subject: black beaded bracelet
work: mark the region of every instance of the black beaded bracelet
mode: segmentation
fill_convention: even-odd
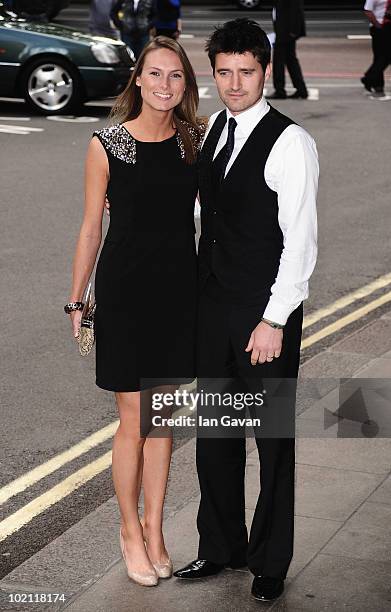
[[[83,310],[84,306],[83,302],[78,301],[76,302],[71,302],[67,303],[64,307],[64,310],[66,314],[70,314],[72,312],[76,310]]]

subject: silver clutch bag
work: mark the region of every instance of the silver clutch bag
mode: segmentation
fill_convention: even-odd
[[[83,300],[84,304],[81,321],[78,339],[79,345],[79,351],[82,356],[88,355],[92,348],[95,340],[94,327],[94,317],[96,308],[96,304],[92,292],[91,283],[89,283]]]

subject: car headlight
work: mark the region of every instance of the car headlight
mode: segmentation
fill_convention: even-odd
[[[102,63],[108,64],[112,64],[119,63],[120,59],[115,50],[111,47],[105,44],[101,43],[96,43],[91,45],[91,50],[93,54],[98,61]]]

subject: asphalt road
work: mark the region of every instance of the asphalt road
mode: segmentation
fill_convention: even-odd
[[[53,458],[114,421],[117,417],[112,394],[94,387],[94,357],[80,358],[70,332],[69,322],[62,309],[69,293],[73,252],[83,210],[83,167],[86,148],[93,130],[105,125],[110,103],[106,101],[88,104],[77,117],[50,119],[30,114],[23,103],[2,100],[0,104],[0,142],[2,176],[1,261],[1,313],[3,324],[0,365],[2,424],[0,435],[0,487]],[[316,140],[320,156],[321,176],[318,204],[319,220],[319,256],[305,310],[307,316],[390,272],[391,259],[389,245],[389,195],[388,132],[390,96],[377,101],[364,94],[358,78],[370,58],[369,41],[348,41],[341,32],[349,27],[347,21],[343,29],[337,27],[333,37],[313,35],[300,43],[299,52],[313,99],[304,102],[284,101],[275,106],[308,130]],[[110,468],[106,470],[28,522],[0,544],[1,576],[5,574],[113,495]],[[87,464],[111,449],[109,438],[9,499],[1,508],[2,521]],[[203,49],[203,37],[197,36],[184,42],[198,75],[201,97],[200,114],[210,114],[220,107]],[[303,349],[303,361],[381,314],[382,308],[378,309]],[[329,312],[303,334],[307,338],[381,294],[379,290],[333,313]],[[211,19],[209,13],[202,28],[208,29]],[[178,431],[177,447],[184,432]]]

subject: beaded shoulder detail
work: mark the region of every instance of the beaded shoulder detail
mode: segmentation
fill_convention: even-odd
[[[186,128],[189,133],[196,153],[200,151],[206,130],[207,124],[203,121],[199,120],[197,123],[198,127],[198,130],[191,125],[184,121],[180,121]],[[186,158],[185,157],[185,147],[181,137],[179,131],[178,131],[176,136],[182,159]]]
[[[126,163],[136,164],[136,141],[124,126],[120,123],[94,131],[93,134],[97,136],[106,150],[110,152],[113,156]],[[183,121],[182,123],[186,126],[192,140],[196,153],[198,153],[201,147],[206,128],[206,124],[199,122],[199,131],[192,126]],[[178,130],[176,138],[182,160],[185,159],[185,146]]]
[[[93,132],[93,135],[96,135],[102,143],[105,149],[106,149],[115,157],[127,163],[136,164],[136,142],[131,135],[122,124],[116,124]]]

